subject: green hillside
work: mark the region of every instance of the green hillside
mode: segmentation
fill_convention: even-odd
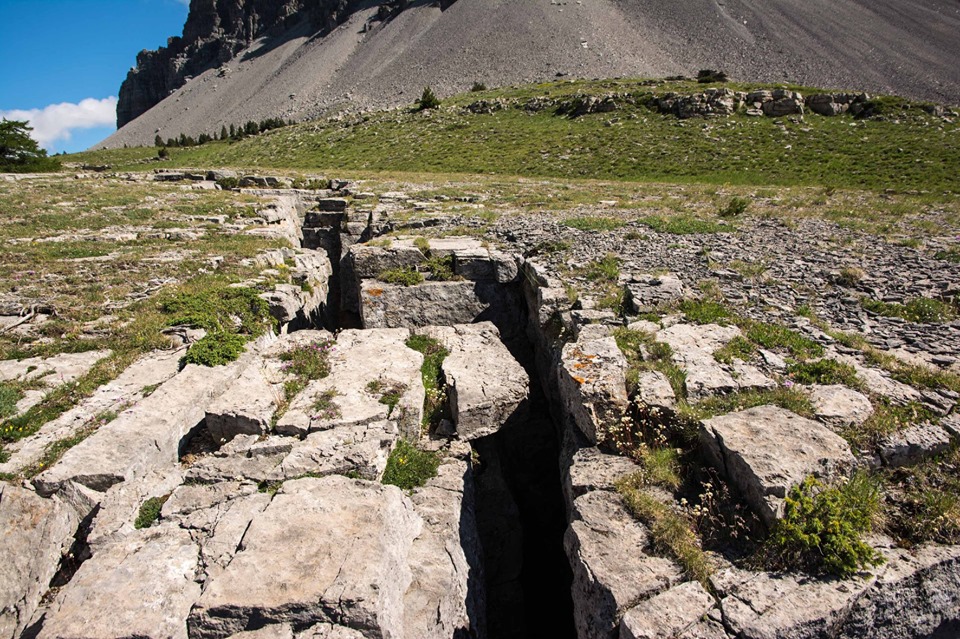
[[[445,100],[439,109],[419,111],[412,108],[361,115],[352,115],[285,127],[238,141],[212,142],[199,147],[169,149],[170,158],[156,162],[157,148],[124,149],[83,153],[68,157],[72,161],[112,165],[115,169],[145,169],[199,166],[374,172],[462,173],[636,181],[760,185],[809,185],[876,190],[960,192],[960,125],[948,109],[945,115],[933,115],[933,107],[892,97],[871,98],[871,117],[803,115],[774,118],[750,116],[741,111],[733,115],[682,119],[659,112],[652,105],[654,98],[673,92],[687,94],[703,91],[706,85],[689,82],[614,81],[568,81],[470,93]],[[613,94],[616,110],[573,117],[562,110],[579,96],[605,97]],[[480,100],[499,105],[494,113],[474,114],[465,107]],[[775,87],[756,85],[724,84],[733,91]],[[550,105],[538,111],[526,107],[532,99]],[[807,94],[810,89],[790,87]]]

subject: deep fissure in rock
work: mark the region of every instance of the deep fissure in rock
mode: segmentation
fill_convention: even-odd
[[[488,307],[474,322],[490,321],[498,327],[505,346],[531,377],[529,398],[497,433],[472,442],[474,454],[475,519],[480,541],[486,606],[485,619],[488,639],[523,639],[548,636],[558,639],[575,638],[572,596],[572,574],[563,544],[567,521],[561,484],[559,435],[535,362],[535,353],[525,332],[527,310],[519,282],[489,285],[477,294]],[[305,215],[303,247],[326,252],[333,266],[323,327],[333,331],[346,328],[365,328],[358,310],[362,304],[349,249],[355,240],[360,244],[370,239],[370,219],[349,223],[349,212],[314,210]]]

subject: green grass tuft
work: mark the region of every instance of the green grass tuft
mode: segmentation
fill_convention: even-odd
[[[163,506],[169,498],[169,495],[161,497],[154,497],[147,500],[141,505],[138,515],[133,525],[137,529],[141,529],[150,527],[158,520]]]
[[[822,360],[794,363],[787,367],[787,374],[795,381],[802,384],[815,384],[828,385],[841,384],[855,389],[860,388],[864,385],[859,378],[853,366],[830,359],[820,359]]]
[[[919,298],[908,300],[905,304],[887,303],[864,297],[861,302],[864,309],[882,316],[891,317],[899,317],[914,323],[936,323],[950,321],[956,319],[958,315],[957,309],[951,305],[942,301],[929,298]]]
[[[416,269],[412,267],[399,267],[394,269],[390,269],[380,272],[377,279],[386,283],[407,286],[414,286],[423,282],[425,277]]]
[[[245,337],[237,334],[224,331],[214,331],[191,345],[183,358],[184,364],[193,364],[210,367],[224,365],[237,360],[244,350],[247,341]]]
[[[422,486],[430,479],[435,477],[441,461],[437,453],[421,450],[405,440],[400,440],[388,458],[386,468],[383,476],[382,483],[396,486],[405,490],[410,490]]]
[[[564,219],[562,223],[565,226],[583,231],[590,231],[607,232],[615,230],[623,226],[624,222],[615,218],[603,217],[572,217]]]

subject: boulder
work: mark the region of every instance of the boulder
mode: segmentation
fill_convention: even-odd
[[[446,380],[448,397],[452,416],[459,438],[469,440],[487,436],[497,432],[518,410],[528,397],[530,380],[527,374],[502,343],[498,329],[490,322],[474,324],[427,328],[424,332],[441,343],[449,352],[441,367]]]
[[[811,475],[830,481],[850,471],[855,461],[847,442],[819,423],[799,416],[782,408],[768,405],[705,420],[701,424],[700,438],[703,450],[709,462],[726,475],[757,514],[769,525],[781,514],[783,501],[790,489]]]
[[[495,282],[450,281],[444,282],[428,282],[415,286],[406,286],[387,284],[373,280],[364,280],[360,288],[361,317],[364,328],[384,328],[442,326],[471,323],[481,317],[486,317],[506,304],[505,294],[501,285]]]
[[[287,623],[303,628],[325,622],[355,628],[367,636],[404,636],[403,598],[413,578],[408,563],[411,546],[422,530],[423,522],[406,496],[398,488],[339,477],[301,479],[285,483],[261,515],[253,520],[235,557],[218,577],[211,580],[190,614],[191,638],[218,639],[245,630],[253,620],[258,624]]]
[[[80,518],[70,506],[56,498],[46,499],[31,491],[0,482],[0,573],[0,639],[12,639],[20,637],[29,624],[60,565],[61,559],[70,550]]]
[[[57,595],[47,613],[38,639],[115,639],[119,637],[162,637],[176,639],[187,639],[187,615],[202,591],[195,579],[199,563],[199,550],[188,531],[172,526],[140,530],[101,549],[81,566],[72,579]]]

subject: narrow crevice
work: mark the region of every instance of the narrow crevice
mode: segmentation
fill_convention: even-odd
[[[575,637],[571,588],[572,574],[563,544],[566,522],[559,463],[560,454],[556,428],[538,378],[531,373],[530,400],[498,433],[474,442],[477,464],[477,519],[483,552],[486,581],[488,636],[492,639],[522,639],[547,636],[560,639]]]
[[[92,523],[100,511],[99,504],[80,522],[74,537],[74,541],[69,550],[61,559],[58,569],[48,586],[52,589],[60,588],[68,584],[82,564],[93,555],[87,540],[91,529]]]

